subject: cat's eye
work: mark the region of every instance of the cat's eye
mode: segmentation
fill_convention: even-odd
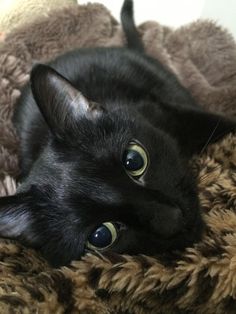
[[[110,222],[104,222],[101,226],[97,227],[90,235],[88,238],[86,246],[90,249],[97,250],[104,250],[108,248],[114,243],[118,236],[118,233],[115,224]]]
[[[145,171],[148,165],[148,157],[146,152],[143,147],[139,144],[135,142],[130,142],[128,146],[124,152],[122,160],[123,165],[128,174],[136,178],[141,176]]]

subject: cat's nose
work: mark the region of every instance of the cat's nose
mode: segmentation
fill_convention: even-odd
[[[163,205],[161,209],[155,212],[154,218],[152,221],[152,226],[155,230],[157,233],[166,238],[172,237],[173,236],[178,233],[183,229],[184,225],[184,218],[181,210],[179,207],[175,207]]]

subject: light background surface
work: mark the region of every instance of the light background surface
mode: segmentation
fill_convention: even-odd
[[[150,20],[154,20],[168,26],[177,27],[195,20],[199,18],[208,18],[216,21],[221,25],[229,29],[236,39],[236,0],[134,0],[135,16],[136,23],[138,24],[144,21]],[[91,1],[88,2],[98,2],[103,4],[108,8],[109,8],[113,15],[119,20],[120,9],[124,0],[101,0]],[[79,4],[87,3],[87,0],[78,0]]]

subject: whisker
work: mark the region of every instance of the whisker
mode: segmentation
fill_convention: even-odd
[[[220,119],[220,117],[217,122],[215,127],[208,138],[208,139],[201,150],[199,154],[201,155],[206,149],[211,140],[215,133],[219,125]]]
[[[207,140],[203,147],[199,153],[197,153],[197,155],[201,155],[206,149],[208,145],[213,137],[219,125],[220,121],[220,116],[215,126]],[[188,177],[188,172],[192,173],[192,170],[190,170],[191,166],[189,165],[186,170],[184,175],[183,176],[183,177],[177,185],[177,186],[180,185],[184,178],[186,178],[187,175]],[[223,135],[219,136],[220,137]]]

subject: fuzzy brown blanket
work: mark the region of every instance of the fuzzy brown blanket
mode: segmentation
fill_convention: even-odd
[[[193,167],[198,178],[199,193],[204,217],[207,226],[203,240],[193,248],[156,258],[145,256],[127,256],[109,255],[105,256],[87,255],[80,261],[73,262],[72,266],[59,269],[51,269],[38,253],[12,241],[0,240],[0,313],[105,313],[161,313],[165,314],[210,313],[236,313],[236,173],[236,136],[231,134],[193,160]],[[11,115],[22,86],[29,78],[28,74],[34,61],[47,61],[64,52],[79,47],[113,45],[123,45],[123,35],[119,25],[103,6],[90,4],[86,6],[72,6],[51,13],[6,35],[4,42],[0,43],[0,196],[15,192],[15,183],[14,179],[18,172],[17,163],[17,142],[11,122]],[[173,31],[154,22],[145,23],[139,27],[148,54],[158,58],[178,76],[180,80],[200,103],[208,109],[235,116],[236,104],[236,46],[234,40],[225,30],[208,21],[199,21]]]

